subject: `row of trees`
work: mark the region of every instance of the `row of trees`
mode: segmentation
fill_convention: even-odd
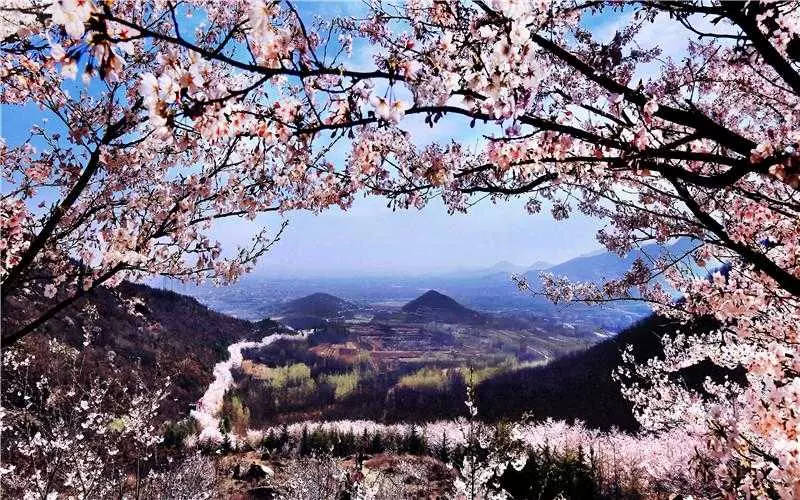
[[[692,452],[685,449],[697,444],[684,434],[673,434],[668,440],[679,440],[669,445],[657,439],[612,432],[604,433],[561,422],[487,424],[477,419],[477,409],[469,390],[466,418],[417,426],[411,425],[386,426],[366,421],[347,421],[285,425],[263,431],[250,431],[243,441],[231,439],[220,448],[204,448],[208,452],[248,449],[259,451],[264,459],[288,462],[305,457],[332,461],[354,460],[360,468],[362,463],[373,468],[387,461],[418,463],[408,455],[433,457],[458,471],[453,486],[464,498],[481,498],[509,494],[514,498],[556,498],[560,495],[570,498],[647,498],[678,490],[687,495],[707,496],[713,492],[713,486],[692,476]],[[656,463],[658,454],[669,458],[670,463]]]
[[[439,436],[426,436],[424,431],[412,425],[405,434],[383,433],[379,430],[371,433],[366,429],[357,436],[352,429],[340,433],[337,429],[311,428],[303,427],[297,443],[293,443],[292,438],[284,426],[278,434],[272,429],[263,437],[262,448],[269,456],[286,455],[288,450],[295,450],[287,456],[304,456],[363,457],[387,452],[392,453],[430,456],[459,469],[469,455],[477,455],[475,459],[486,460],[486,451],[480,449],[477,443],[463,444],[449,441],[446,432]],[[591,449],[557,450],[545,446],[540,449],[529,449],[523,466],[518,469],[509,466],[497,477],[499,486],[515,498],[534,498],[553,499],[562,496],[569,498],[605,498],[636,497],[645,493],[635,489],[636,484],[627,484],[620,480],[615,481],[611,474],[603,468]],[[500,426],[492,439],[499,442],[503,440],[504,427]]]
[[[214,221],[278,210],[348,208],[359,192],[385,196],[394,208],[420,207],[440,196],[450,211],[466,211],[479,196],[499,202],[521,195],[534,214],[547,205],[557,220],[579,211],[608,221],[597,237],[609,249],[623,254],[643,241],[689,236],[700,242],[688,256],[701,265],[723,262],[726,270],[705,281],[680,259],[639,259],[626,275],[598,286],[545,277],[546,295],[555,300],[610,301],[638,297],[685,321],[702,314],[717,317],[722,328],[700,338],[680,335],[668,342],[666,359],[627,369],[648,380],[626,387],[643,425],[654,430],[687,425],[703,436],[716,457],[715,482],[725,492],[791,498],[800,488],[800,441],[797,437],[800,345],[800,230],[799,219],[800,7],[793,2],[523,1],[510,0],[371,2],[361,18],[325,18],[308,24],[292,3],[239,0],[233,2],[124,0],[113,2],[19,0],[3,6],[0,103],[12,110],[42,108],[51,119],[18,144],[3,143],[1,295],[21,301],[42,295],[52,299],[1,335],[6,349],[94,289],[149,275],[227,282],[246,272],[279,236],[280,230],[257,235],[252,246],[226,253],[209,235]],[[703,359],[748,371],[745,391],[724,383],[708,383],[702,395],[667,375]],[[475,126],[484,138],[472,148],[459,135],[427,144],[412,135],[415,116],[438,131],[442,122]],[[684,31],[690,39],[684,54],[638,44],[652,29]],[[588,28],[600,15],[612,15],[619,23],[613,36],[603,38]],[[353,46],[375,54],[368,69],[345,58]],[[655,279],[663,275],[685,296],[677,305]],[[348,152],[345,164],[331,163],[332,151],[343,146]]]

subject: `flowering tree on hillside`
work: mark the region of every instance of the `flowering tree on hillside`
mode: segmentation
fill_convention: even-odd
[[[7,496],[18,498],[56,498],[61,496],[84,499],[133,496],[134,491],[138,492],[145,472],[156,464],[155,456],[156,446],[162,441],[158,415],[161,404],[168,395],[168,386],[146,386],[137,370],[121,370],[109,359],[107,371],[101,375],[87,370],[94,353],[84,352],[53,339],[37,339],[19,349],[6,350],[3,355],[2,427],[3,443],[0,449],[0,483]]]
[[[718,460],[714,472],[720,488],[788,498],[800,494],[800,414],[800,351],[800,152],[800,8],[792,2],[589,2],[416,0],[395,4],[372,1],[364,18],[320,19],[308,25],[291,3],[255,1],[207,2],[55,0],[19,2],[4,14],[23,22],[2,39],[2,103],[39,105],[52,113],[51,128],[34,128],[29,142],[3,146],[3,298],[41,291],[58,299],[48,310],[2,337],[6,344],[24,336],[83,293],[130,275],[161,274],[186,278],[234,279],[270,246],[266,236],[227,260],[206,234],[213,220],[273,210],[347,208],[357,191],[386,196],[394,207],[420,207],[440,195],[451,211],[465,211],[478,196],[498,201],[523,195],[532,214],[548,204],[558,220],[577,210],[609,221],[597,237],[607,248],[623,254],[644,241],[690,237],[698,243],[690,255],[700,266],[725,264],[710,280],[695,275],[680,256],[637,261],[626,275],[603,284],[572,284],[548,277],[546,291],[553,299],[600,301],[639,297],[682,319],[711,314],[722,324],[719,330],[702,337],[678,336],[668,342],[665,359],[640,367],[651,383],[628,388],[645,425],[655,427],[690,423],[701,428]],[[703,395],[685,388],[668,374],[705,359],[725,367],[745,367],[748,387],[707,382]],[[477,127],[484,138],[473,148],[458,139],[421,144],[404,125],[417,114],[434,130],[444,120]],[[638,40],[652,26],[683,29],[690,39],[685,53],[666,58],[657,48],[641,48]],[[603,39],[587,27],[592,19],[609,15],[620,21],[614,35]],[[367,69],[346,58],[354,43],[375,53]],[[658,283],[661,275],[685,295],[677,305]],[[328,157],[339,144],[349,148],[346,164],[333,164]]]

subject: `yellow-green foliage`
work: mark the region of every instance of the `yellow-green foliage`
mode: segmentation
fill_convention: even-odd
[[[249,416],[250,418],[249,410],[243,404],[240,398],[237,396],[232,399],[231,412],[231,425],[235,432],[241,435],[244,435],[249,427]]]
[[[111,421],[108,425],[108,429],[115,432],[121,432],[125,429],[126,425],[125,419],[122,416]]]
[[[519,363],[515,358],[509,357],[499,364],[495,365],[474,368],[473,367],[470,374],[470,368],[466,367],[460,367],[459,370],[464,380],[468,383],[477,384],[500,373],[513,370],[519,367]]]
[[[334,396],[337,401],[342,400],[354,392],[358,384],[360,377],[360,373],[354,370],[347,373],[330,375],[326,375],[322,380],[334,387]]]
[[[223,403],[223,416],[227,417],[230,429],[240,435],[244,435],[249,427],[249,423],[250,413],[248,408],[242,403],[241,398],[237,395],[233,395],[229,397],[226,397]]]
[[[276,385],[295,386],[304,384],[311,379],[311,371],[310,367],[302,363],[297,363],[284,367],[284,372],[277,375],[276,378]]]
[[[308,401],[308,398],[312,396],[317,390],[317,385],[316,381],[310,378],[306,378],[295,385],[285,386],[278,390],[278,401],[282,404],[302,405]]]
[[[263,381],[264,385],[273,391],[277,403],[280,407],[286,404],[297,405],[304,403],[317,389],[317,383],[311,376],[311,368],[302,362],[274,368],[246,360],[242,364],[241,368],[244,373]]]
[[[446,370],[424,367],[408,375],[401,377],[397,384],[398,386],[412,388],[425,388],[442,389],[446,386],[447,380],[447,374]]]
[[[470,368],[464,366],[452,369],[441,369],[426,367],[420,369],[408,375],[401,377],[397,385],[402,387],[415,388],[444,389],[447,385],[450,372],[458,373],[465,382],[471,382],[477,384],[491,377],[503,372],[517,368],[518,362],[512,358],[508,358],[499,364],[474,368],[473,367],[470,374]]]
[[[444,390],[453,375],[467,383],[477,384],[500,373],[517,369],[521,366],[515,358],[509,357],[498,364],[474,367],[460,366],[462,367],[444,369],[428,367],[424,367],[408,375],[402,376],[396,385],[399,387],[422,389],[422,388]]]
[[[279,389],[291,387],[297,387],[307,385],[309,381],[314,382],[311,378],[311,369],[303,363],[297,363],[285,366],[272,368],[259,364],[245,361],[242,365],[243,371],[249,375],[264,381],[273,388]]]

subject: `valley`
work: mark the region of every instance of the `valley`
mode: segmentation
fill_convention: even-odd
[[[265,302],[251,319],[231,317],[191,297],[126,281],[116,288],[95,290],[82,308],[69,308],[50,323],[46,331],[28,338],[24,348],[40,359],[37,371],[48,371],[54,345],[60,356],[82,343],[82,365],[99,374],[114,374],[131,387],[166,379],[169,389],[152,427],[165,455],[178,457],[191,450],[200,451],[181,462],[180,468],[200,468],[223,497],[246,492],[246,498],[272,498],[269,492],[294,492],[308,470],[318,471],[315,486],[335,475],[364,475],[364,480],[406,484],[399,498],[437,491],[449,496],[455,477],[452,466],[461,464],[468,448],[462,440],[466,424],[491,429],[505,422],[526,422],[522,446],[530,462],[523,475],[503,477],[506,488],[548,487],[547,469],[564,470],[602,488],[585,490],[566,479],[556,488],[585,496],[587,491],[613,491],[621,487],[641,492],[643,477],[656,490],[669,474],[668,468],[652,474],[639,467],[641,441],[627,433],[639,430],[630,403],[624,399],[612,375],[624,345],[633,345],[637,359],[659,355],[659,336],[674,331],[674,323],[655,316],[619,331],[599,327],[601,313],[582,315],[579,309],[526,307],[518,309],[499,295],[500,308],[482,308],[480,300],[459,301],[441,289],[416,290],[409,300],[390,286],[382,290],[377,282],[349,295],[318,292]],[[47,297],[37,297],[35,302],[9,301],[3,326],[12,325],[27,309],[47,305]],[[606,468],[573,470],[575,456],[588,447],[607,463]],[[674,451],[662,441],[653,442],[653,450],[673,458]],[[464,402],[470,386],[475,422],[465,423],[471,412]],[[708,372],[700,371],[685,380],[700,384]],[[615,314],[615,309],[583,306],[583,310]],[[230,304],[232,295],[216,292],[215,299]],[[542,445],[553,446],[553,454],[540,454]]]
[[[478,400],[493,402],[481,412],[492,419],[539,408],[565,419],[593,420],[600,427],[633,425],[629,406],[620,399],[617,384],[610,379],[620,347],[614,344],[615,335],[647,316],[649,309],[638,301],[619,302],[609,305],[555,305],[535,293],[521,291],[512,281],[512,272],[536,283],[540,271],[557,273],[575,280],[596,281],[629,267],[635,258],[682,250],[690,242],[680,240],[667,249],[647,246],[623,258],[609,253],[594,253],[539,270],[500,263],[487,269],[450,275],[420,277],[324,278],[290,280],[249,278],[221,292],[211,287],[186,287],[182,289],[213,309],[251,321],[260,328],[276,326],[284,332],[301,331],[303,335],[280,339],[267,345],[243,347],[241,362],[231,365],[229,390],[225,393],[222,412],[229,421],[248,417],[240,426],[260,427],[312,420],[365,419],[386,423],[416,423],[462,416],[464,395],[468,386],[476,387]],[[608,401],[586,398],[588,408],[574,397],[585,392],[581,386],[561,391],[559,382],[562,378],[595,387]],[[571,361],[591,352],[596,345],[605,364],[600,368],[593,366],[593,354],[582,364],[598,371],[576,376]],[[590,409],[592,404],[606,407],[606,415],[597,420]],[[519,378],[527,382],[515,391],[508,391]],[[547,398],[540,397],[538,391],[558,392]],[[568,401],[566,413],[559,401]]]
[[[0,0],[0,499],[161,500],[557,500],[800,499],[800,2],[651,1],[324,1]]]
[[[249,411],[251,420],[261,426],[307,419],[366,418],[387,422],[418,421],[459,416],[462,412],[463,395],[468,384],[476,385],[500,374],[547,364],[551,360],[584,350],[600,339],[566,327],[549,326],[534,318],[499,316],[474,310],[435,290],[430,290],[400,307],[380,307],[362,306],[329,294],[317,293],[285,302],[272,319],[290,328],[309,332],[307,338],[279,341],[264,347],[246,349],[242,352],[244,360],[234,372],[235,386],[229,397],[238,398]]]

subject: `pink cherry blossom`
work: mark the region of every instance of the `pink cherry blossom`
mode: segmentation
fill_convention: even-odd
[[[713,317],[720,325],[715,331],[665,339],[665,358],[623,368],[650,381],[625,387],[643,424],[655,430],[683,426],[705,445],[712,459],[705,472],[724,496],[797,495],[797,352],[800,318],[800,208],[796,199],[800,183],[800,75],[796,62],[800,8],[792,3],[639,3],[630,5],[534,1],[370,3],[361,19],[339,18],[308,25],[291,4],[193,1],[185,7],[208,22],[199,24],[173,12],[165,2],[64,0],[35,6],[0,52],[0,102],[7,107],[37,106],[61,124],[38,126],[23,144],[3,145],[2,295],[38,293],[35,276],[49,275],[66,303],[97,287],[153,275],[228,283],[249,270],[269,249],[282,228],[258,234],[250,246],[225,250],[211,237],[215,221],[273,211],[347,209],[360,193],[384,196],[397,208],[421,207],[438,197],[450,212],[466,212],[478,198],[500,203],[520,196],[531,213],[547,207],[558,220],[579,213],[607,221],[597,237],[609,249],[623,255],[645,242],[692,238],[697,247],[683,255],[650,256],[636,261],[628,272],[600,283],[571,283],[558,277],[545,277],[545,294],[556,300],[642,300],[686,325],[698,317]],[[703,361],[745,370],[745,386],[709,381],[701,392],[677,385],[671,373]],[[648,30],[679,29],[687,43],[680,55],[648,43]],[[409,137],[402,120],[414,114],[444,136]],[[17,341],[58,310],[34,314],[20,331],[3,333],[3,343]],[[599,13],[620,17],[617,30],[607,36],[590,28]],[[374,57],[366,69],[345,59],[350,46],[368,48]],[[333,164],[331,152],[340,144],[348,152],[345,163]],[[481,141],[463,141],[468,127],[476,127]],[[55,202],[39,209],[35,200],[45,193]],[[75,91],[77,71],[90,86]],[[683,296],[676,304],[665,283]]]

